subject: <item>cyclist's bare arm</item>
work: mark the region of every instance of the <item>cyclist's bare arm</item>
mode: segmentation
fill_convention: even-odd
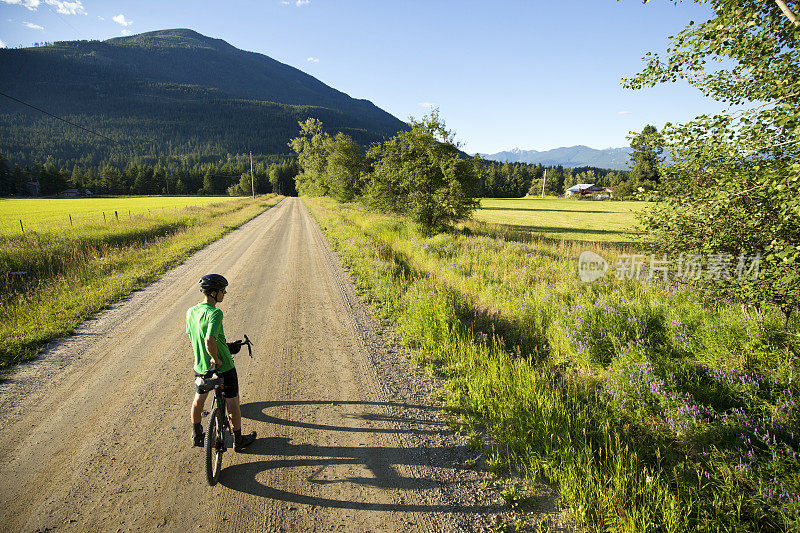
[[[217,354],[217,346],[215,337],[209,335],[205,339],[205,345],[208,352],[211,358],[214,362],[217,367],[221,366],[222,363]]]

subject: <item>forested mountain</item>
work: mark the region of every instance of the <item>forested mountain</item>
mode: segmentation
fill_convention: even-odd
[[[290,154],[287,141],[298,133],[298,122],[312,116],[321,120],[331,132],[343,131],[364,145],[390,137],[407,125],[366,100],[354,99],[307,74],[264,55],[240,50],[220,39],[210,38],[188,29],[172,29],[100,41],[66,41],[38,47],[18,49],[0,49],[0,91],[103,134],[117,142],[107,141],[4,98],[0,98],[0,151],[13,163],[24,164],[52,162],[59,166],[95,166],[106,162],[123,166],[132,160],[199,159],[213,160],[231,153]]]
[[[516,148],[509,151],[504,151],[494,154],[480,154],[486,159],[502,162],[507,161],[513,163],[520,162],[541,164],[547,166],[582,167],[587,166],[617,170],[629,170],[629,157],[631,149],[627,147],[621,148],[611,148],[600,150],[581,145],[567,147],[562,147],[547,151],[523,150]]]

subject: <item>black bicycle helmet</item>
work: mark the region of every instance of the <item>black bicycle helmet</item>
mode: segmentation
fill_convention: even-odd
[[[202,277],[199,281],[201,292],[206,293],[221,290],[228,286],[228,281],[222,275],[216,274],[209,274]]]

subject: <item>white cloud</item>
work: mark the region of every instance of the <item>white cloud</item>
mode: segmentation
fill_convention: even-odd
[[[132,33],[130,30],[126,29],[122,29],[121,31],[121,35],[124,36],[128,36],[132,34]]]
[[[120,14],[113,17],[112,20],[117,23],[123,26],[129,26],[133,24],[133,21],[127,20],[124,15],[125,14]]]
[[[308,57],[307,60],[308,62],[319,63],[319,59],[314,57]]]
[[[625,115],[633,113],[630,111],[624,110],[617,113],[620,115]]]
[[[299,7],[310,4],[310,0],[297,0],[296,2],[296,6]]]
[[[418,105],[425,108],[430,108],[428,109],[435,107],[435,105],[434,103],[426,102],[420,102]]]
[[[44,28],[42,26],[28,22],[23,22],[23,25],[28,28],[31,29],[40,30],[44,30]]]
[[[40,0],[0,0],[1,1],[7,4],[16,5],[20,5],[32,11],[36,10],[40,4]]]
[[[87,14],[82,4],[82,0],[45,0],[46,4],[56,7],[56,11],[60,14],[70,15],[83,14]],[[36,11],[41,4],[41,0],[0,0],[0,1],[7,4],[23,6],[32,11]]]
[[[6,48],[8,47],[6,43],[4,41],[0,40],[0,48]]]
[[[82,0],[65,1],[63,0],[46,0],[46,3],[56,7],[59,14],[71,15],[82,14],[86,14],[85,10],[82,4]]]
[[[292,3],[288,0],[282,0],[281,3],[283,5],[289,5]]]
[[[103,21],[105,21],[105,18],[101,16],[97,16],[98,20]]]

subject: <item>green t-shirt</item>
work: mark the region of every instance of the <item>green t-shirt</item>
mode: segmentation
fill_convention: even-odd
[[[217,347],[217,356],[223,362],[218,371],[225,372],[234,368],[233,360],[224,335],[222,323],[223,315],[222,310],[206,303],[200,303],[188,309],[186,323],[186,331],[190,338],[194,353],[195,364],[193,369],[199,373],[206,373],[211,366],[212,361],[205,345],[206,336],[212,336],[216,339]]]

